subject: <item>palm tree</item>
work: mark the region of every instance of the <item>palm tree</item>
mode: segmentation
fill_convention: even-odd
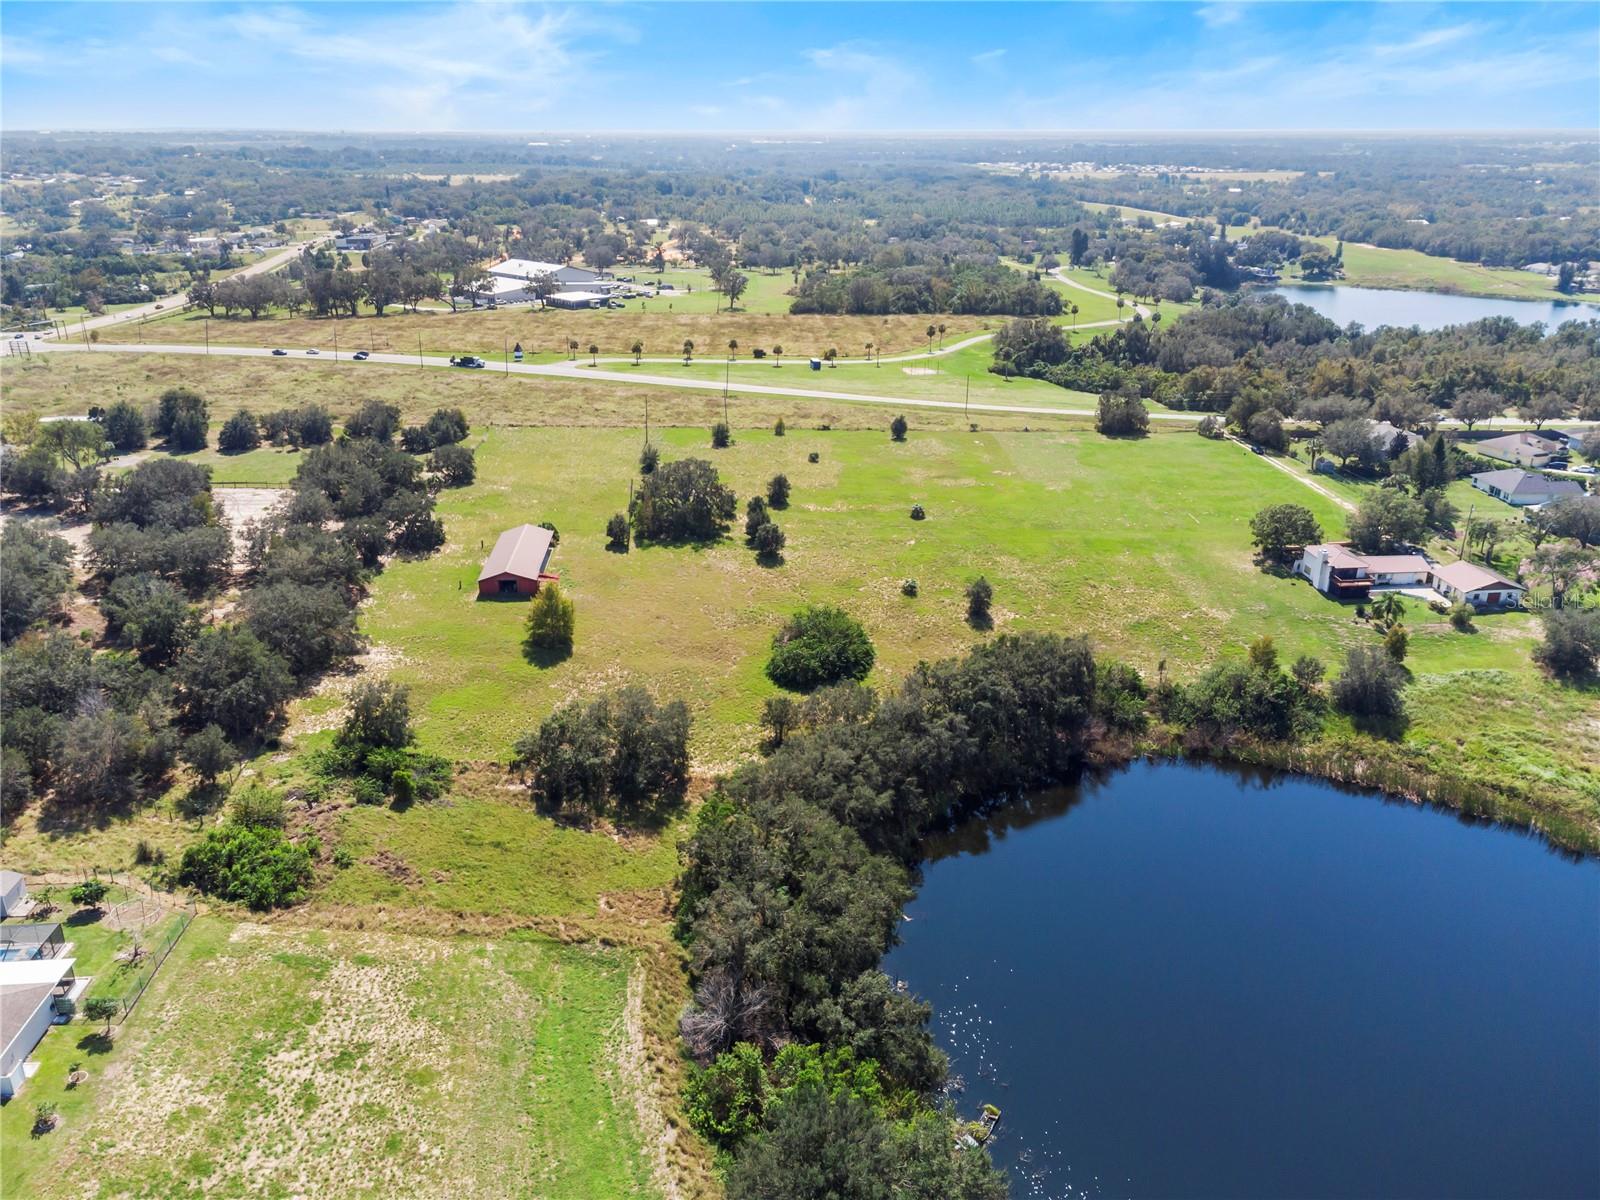
[[[781,358],[784,351],[782,345],[775,345],[772,350],[775,361],[775,367],[781,367]]]
[[[872,360],[874,344],[871,340],[865,343],[865,350],[866,356],[869,361]]]
[[[939,338],[939,344],[942,349],[944,337],[947,329],[946,323],[940,322],[937,327]]]
[[[630,347],[635,359],[635,366],[639,365],[644,347],[642,341],[636,340]]]
[[[689,339],[685,339],[683,347],[684,364],[688,366],[691,361],[694,348],[694,342]]]
[[[591,355],[591,366],[597,366],[598,344],[591,342],[588,347],[588,351]]]
[[[735,360],[737,356],[738,342],[736,339],[730,339],[727,344],[730,361]]]
[[[937,331],[937,326],[930,323],[926,330],[926,334],[929,344],[929,353],[932,354],[933,344],[933,339]]]
[[[828,361],[830,368],[835,368],[838,352],[836,348],[830,347],[825,353],[824,357]]]
[[[1122,311],[1125,305],[1124,299],[1119,295],[1116,299],[1116,306],[1118,310],[1118,320],[1122,320]]]
[[[1076,329],[1076,322],[1080,309],[1078,304],[1074,302],[1069,302],[1067,306],[1072,319],[1073,328]]]
[[[1372,603],[1371,610],[1372,614],[1386,628],[1397,623],[1406,611],[1398,593],[1390,591],[1382,594]]]
[[[568,339],[569,360],[574,359],[579,346],[577,339],[573,338]]]

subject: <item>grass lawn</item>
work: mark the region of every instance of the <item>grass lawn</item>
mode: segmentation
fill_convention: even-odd
[[[643,1081],[631,1071],[629,1045],[639,1034],[628,1014],[635,955],[628,950],[568,946],[532,935],[509,935],[493,941],[298,929],[200,917],[109,1050],[79,1052],[69,1036],[44,1056],[44,1070],[0,1117],[5,1133],[4,1194],[35,1199],[89,1195],[163,1198],[319,1195],[347,1197],[623,1197],[657,1195],[634,1094]],[[42,1139],[28,1138],[34,1104],[47,1098],[61,1104],[62,1126]],[[60,1083],[71,1057],[80,1057],[91,1078],[69,1093]]]
[[[872,682],[886,686],[921,659],[957,654],[982,638],[962,621],[962,588],[980,572],[994,584],[999,627],[1087,632],[1098,647],[1154,673],[1159,662],[1181,676],[1267,632],[1287,659],[1308,652],[1337,665],[1345,649],[1377,634],[1302,582],[1265,576],[1251,562],[1246,523],[1259,506],[1286,500],[1307,505],[1331,534],[1343,533],[1345,511],[1234,446],[1165,430],[1141,442],[1110,441],[1086,432],[923,433],[901,445],[876,432],[740,431],[732,449],[713,453],[702,429],[664,429],[657,436],[669,457],[695,453],[712,458],[742,500],[781,469],[794,486],[791,508],[778,519],[789,538],[782,567],[761,567],[735,535],[716,545],[607,552],[601,532],[608,514],[624,508],[639,441],[637,434],[553,429],[491,431],[480,443],[478,485],[441,496],[451,544],[432,560],[393,564],[376,585],[362,625],[416,696],[424,745],[461,758],[504,760],[515,737],[563,701],[631,680],[689,700],[696,719],[693,749],[702,766],[723,766],[752,750],[762,700],[777,691],[762,675],[769,639],[786,614],[807,601],[840,603],[864,620],[879,652]],[[1510,787],[1541,788],[1590,813],[1600,778],[1600,723],[1594,698],[1547,684],[1529,661],[1538,622],[1526,613],[1484,616],[1475,634],[1461,634],[1419,604],[1412,606],[1410,667],[1420,685],[1405,751],[1443,766],[1481,758]],[[473,583],[482,558],[500,530],[520,521],[552,520],[564,534],[551,562],[578,608],[574,657],[550,669],[528,665],[518,651],[525,604],[475,601]],[[920,581],[915,600],[899,594],[906,577]],[[926,505],[927,521],[909,521],[912,502]]]
[[[737,340],[745,353],[756,346],[784,345],[792,355],[821,354],[832,345],[845,355],[861,355],[868,340],[889,353],[925,348],[927,323],[945,321],[950,341],[983,327],[980,317],[790,315],[785,311],[712,312],[709,292],[704,306],[682,311],[655,300],[614,310],[534,310],[529,307],[408,313],[395,309],[382,318],[368,315],[337,320],[280,314],[252,321],[244,317],[210,320],[195,312],[174,313],[146,323],[114,325],[99,332],[106,343],[205,343],[302,350],[313,346],[330,355],[337,334],[340,356],[363,348],[384,353],[415,354],[442,355],[469,353],[497,360],[519,341],[527,354],[567,355],[570,339],[584,352],[592,342],[608,355],[627,354],[638,339],[650,355],[677,354],[685,340],[693,340],[700,353],[724,353],[729,339]],[[1001,318],[991,318],[988,327],[997,328]]]
[[[210,403],[213,439],[223,420],[243,407],[259,413],[315,400],[328,406],[338,419],[348,418],[366,400],[377,399],[398,405],[408,423],[424,419],[438,406],[460,406],[475,425],[559,425],[573,427],[641,427],[647,396],[654,423],[708,426],[722,417],[723,401],[719,391],[690,391],[606,380],[587,381],[506,375],[493,371],[425,370],[381,363],[335,364],[324,359],[257,360],[219,357],[102,354],[46,355],[13,367],[0,362],[0,381],[8,405],[46,415],[84,412],[88,396],[152,406],[164,389],[181,385],[198,389]],[[769,426],[781,416],[789,425],[830,425],[835,429],[883,429],[891,415],[884,407],[842,401],[752,394],[736,398],[737,423]],[[824,376],[810,373],[802,363],[777,370],[753,367],[750,380],[802,387],[802,376],[822,388]],[[887,362],[870,376],[884,393],[914,396],[916,378]],[[916,428],[965,429],[961,411],[920,410],[910,416]],[[1030,414],[985,413],[981,419],[985,429],[1023,429],[1055,420]],[[216,463],[228,480],[234,472],[268,470],[267,460],[246,455],[232,460],[209,452],[204,460]],[[987,359],[973,362],[974,389],[991,379],[1000,397],[1023,395],[1007,389],[1049,387],[1021,381],[1005,384],[986,373]],[[1035,390],[1028,402],[1045,395],[1075,408],[1086,407],[1071,392]],[[958,378],[922,377],[921,387],[950,390],[961,386]],[[696,359],[694,367],[720,379],[718,363]],[[824,373],[829,383],[849,368]],[[665,374],[685,369],[656,363]],[[287,467],[279,460],[271,465],[274,473]],[[1060,418],[1081,425],[1083,418]],[[938,366],[949,372],[949,359]]]
[[[1565,295],[1556,291],[1548,277],[1510,268],[1496,268],[1426,254],[1411,249],[1391,249],[1346,242],[1343,255],[1346,285],[1396,289],[1417,289],[1469,295],[1518,299],[1593,299]],[[1333,250],[1337,239],[1325,237],[1312,239]]]

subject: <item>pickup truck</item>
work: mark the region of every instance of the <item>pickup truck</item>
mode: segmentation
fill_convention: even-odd
[[[453,356],[449,360],[451,366],[466,368],[484,368],[487,364],[483,359],[469,355]]]

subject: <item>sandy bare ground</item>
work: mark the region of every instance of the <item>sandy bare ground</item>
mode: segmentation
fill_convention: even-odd
[[[247,524],[261,520],[275,505],[287,495],[288,489],[272,487],[218,486],[213,489],[214,500],[229,522],[233,533],[236,564],[242,552]]]

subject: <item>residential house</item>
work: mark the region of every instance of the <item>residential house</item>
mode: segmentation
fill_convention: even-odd
[[[1547,465],[1552,457],[1560,457],[1564,449],[1563,444],[1553,438],[1526,432],[1520,432],[1473,443],[1463,443],[1465,448],[1487,457],[1525,467],[1539,468]]]
[[[1502,576],[1471,563],[1437,564],[1422,553],[1371,555],[1360,553],[1346,543],[1327,543],[1307,546],[1293,569],[1324,594],[1339,600],[1366,601],[1375,589],[1429,592],[1445,601],[1464,600],[1482,609],[1519,606],[1526,589]]]
[[[1479,609],[1512,608],[1520,606],[1526,591],[1524,587],[1483,566],[1463,561],[1437,565],[1434,569],[1434,588],[1447,599],[1466,602]]]
[[[60,923],[6,926],[0,944],[0,1098],[13,1097],[34,1072],[27,1060],[52,1024],[70,1019],[91,978],[75,976],[71,945],[63,940]]]
[[[1472,487],[1515,507],[1541,506],[1561,498],[1584,495],[1583,486],[1573,480],[1556,478],[1516,468],[1476,473],[1471,476]]]
[[[524,524],[502,532],[478,576],[479,597],[506,596],[530,596],[536,594],[543,583],[556,581],[559,577],[545,570],[552,550],[553,533],[550,529],[530,524]]]
[[[1390,458],[1397,457],[1399,452],[1413,447],[1424,439],[1418,434],[1398,427],[1387,421],[1371,422],[1371,435],[1374,443],[1385,456]]]

